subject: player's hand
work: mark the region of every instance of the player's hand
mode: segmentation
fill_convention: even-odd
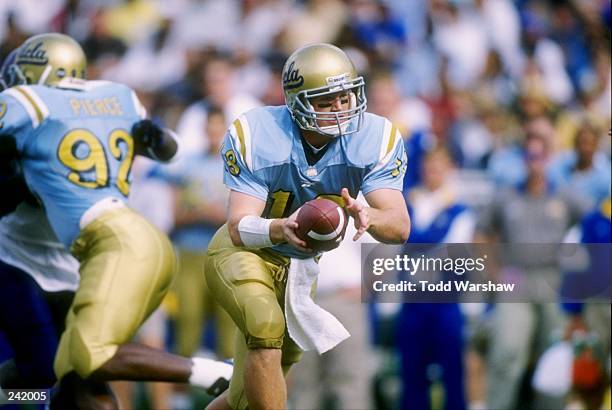
[[[296,231],[298,224],[296,220],[299,209],[287,218],[280,219],[276,220],[280,224],[280,228],[282,235],[282,242],[285,242],[297,249],[303,252],[312,253],[312,249],[308,249],[306,242],[302,240],[297,236]]]
[[[163,136],[163,132],[158,126],[148,119],[144,119],[134,124],[132,128],[131,133],[136,143],[144,147],[155,149],[160,145]]]
[[[345,204],[345,208],[348,213],[354,220],[354,225],[358,232],[354,235],[353,240],[354,241],[358,240],[366,231],[369,227],[369,217],[367,207],[360,202],[351,197],[349,193],[347,188],[342,188],[341,194]]]

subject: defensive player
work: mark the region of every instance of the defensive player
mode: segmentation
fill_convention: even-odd
[[[358,231],[353,240],[367,231],[379,241],[387,243],[404,243],[409,236],[410,222],[401,190],[406,161],[401,135],[388,120],[365,112],[366,104],[363,78],[358,76],[352,63],[343,51],[329,44],[315,44],[298,49],[288,59],[283,70],[283,84],[286,106],[257,108],[239,117],[228,130],[221,153],[225,161],[224,183],[231,189],[228,222],[216,234],[209,246],[205,269],[206,279],[212,293],[228,312],[239,329],[235,343],[235,371],[229,390],[211,404],[213,409],[283,409],[286,404],[286,385],[283,375],[301,356],[301,351],[287,335],[283,311],[287,269],[291,258],[310,258],[314,255],[296,235],[296,210],[307,201],[323,194],[342,203],[353,218]],[[353,199],[361,189],[370,207]]]
[[[65,318],[78,284],[78,262],[63,248],[50,227],[43,210],[29,192],[21,173],[14,140],[2,138],[0,150],[0,189],[6,196],[0,214],[0,312],[0,331],[9,343],[10,351],[0,352],[1,360],[10,356],[15,359],[0,364],[0,403],[3,388],[50,388],[56,380],[53,370],[53,362],[60,334],[63,330]],[[0,84],[3,90],[12,82],[9,68],[14,64],[17,53],[17,48],[5,59],[0,70]]]
[[[54,365],[57,378],[70,383],[75,374],[95,380],[151,380],[188,382],[208,388],[223,373],[227,378],[232,369],[215,362],[184,358],[128,342],[142,323],[159,304],[167,289],[174,273],[175,258],[167,237],[123,203],[129,194],[131,162],[136,153],[160,160],[169,160],[177,150],[176,140],[144,119],[144,109],[131,89],[116,83],[85,81],[86,58],[78,43],[65,35],[45,34],[30,38],[21,46],[12,70],[12,78],[27,85],[14,86],[0,94],[0,140],[14,142],[28,187],[41,202],[54,233],[60,241],[80,262],[80,283],[61,338]]]

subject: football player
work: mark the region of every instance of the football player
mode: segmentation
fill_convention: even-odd
[[[22,175],[14,139],[0,138],[0,189],[4,194],[2,204],[0,225],[0,330],[9,343],[12,351],[6,353],[15,359],[0,364],[0,388],[50,388],[56,380],[53,370],[53,362],[65,317],[78,284],[78,263],[64,248],[51,229],[43,211],[29,192]],[[18,49],[14,49],[6,58],[0,70],[0,91],[13,83],[11,75]]]
[[[296,234],[296,211],[306,202],[322,195],[340,202],[354,219],[357,230],[354,241],[367,230],[377,240],[387,243],[404,243],[410,231],[409,217],[401,191],[406,159],[401,135],[389,120],[367,113],[363,78],[357,75],[354,65],[342,50],[330,44],[313,44],[295,51],[286,62],[282,77],[286,106],[256,108],[239,117],[228,130],[221,153],[225,163],[224,181],[231,191],[227,225],[220,228],[210,243],[205,264],[206,279],[212,293],[228,312],[239,329],[235,342],[235,371],[229,390],[211,404],[212,409],[285,408],[287,392],[283,374],[300,358],[301,350],[287,335],[283,311],[287,269],[291,258],[311,258],[315,255]],[[354,199],[359,191],[363,192],[369,207]]]
[[[170,160],[177,150],[177,143],[171,134],[145,119],[145,111],[132,90],[120,84],[85,80],[86,59],[80,46],[68,36],[52,33],[31,37],[20,48],[7,76],[12,87],[0,93],[0,140],[3,146],[16,147],[27,186],[41,203],[54,234],[80,263],[78,288],[67,318],[54,363],[55,375],[67,385],[74,385],[79,377],[102,381],[118,379],[187,382],[208,388],[221,376],[229,377],[232,366],[208,360],[184,358],[129,342],[140,325],[159,304],[168,288],[175,270],[175,257],[168,239],[148,222],[124,204],[130,189],[130,168],[135,153],[163,161]]]

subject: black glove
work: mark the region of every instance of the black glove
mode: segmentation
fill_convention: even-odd
[[[163,134],[163,130],[149,119],[145,119],[138,122],[133,125],[131,132],[132,136],[137,144],[140,144],[141,146],[150,148],[154,150],[158,147],[162,141]]]

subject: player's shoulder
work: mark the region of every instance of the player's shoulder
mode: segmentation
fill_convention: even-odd
[[[293,133],[296,132],[294,123],[286,106],[265,106],[252,109],[241,115],[230,125],[230,132],[240,150],[248,166],[253,170],[260,169],[287,161],[290,157],[293,144]]]
[[[344,136],[342,138],[348,160],[354,165],[359,166],[366,166],[376,164],[383,160],[394,152],[403,141],[399,131],[389,120],[384,117],[370,113],[365,113],[361,129],[356,133]]]
[[[39,89],[46,87],[33,85],[20,85],[6,89],[0,94],[2,98],[0,101],[0,111],[5,111],[15,119],[17,117],[22,118],[25,122],[28,117],[31,122],[32,128],[36,128],[50,115],[49,102],[47,97],[42,97]]]

